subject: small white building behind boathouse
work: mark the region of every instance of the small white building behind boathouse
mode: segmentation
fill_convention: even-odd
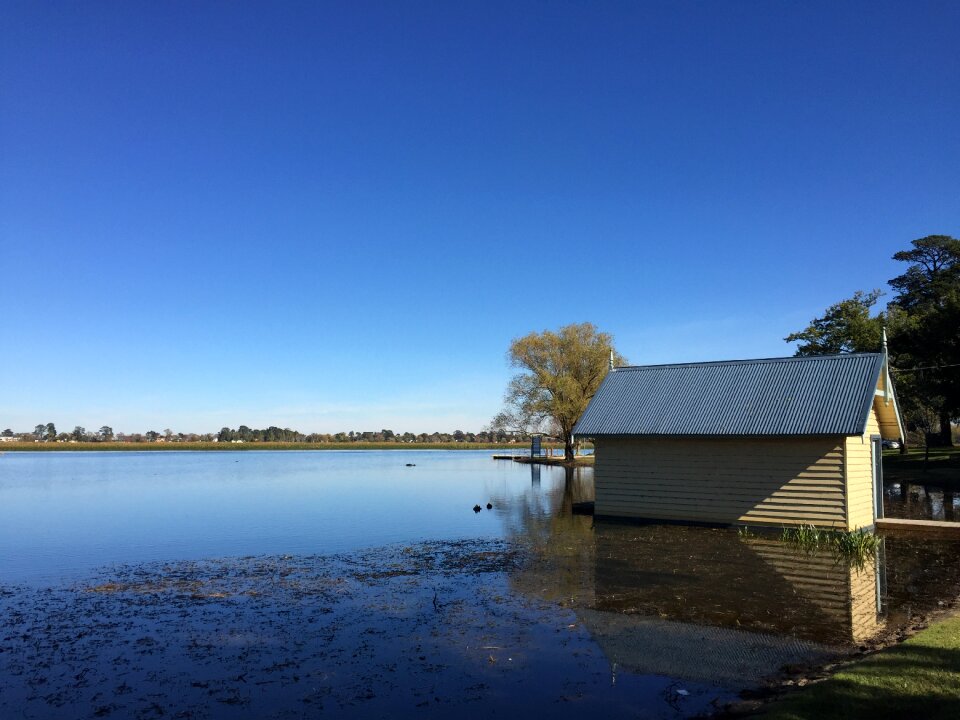
[[[812,525],[840,529],[870,528],[882,513],[881,439],[903,439],[904,431],[884,353],[858,353],[836,355],[613,368],[605,379],[574,429],[576,437],[593,439],[595,449],[596,515],[727,525]]]

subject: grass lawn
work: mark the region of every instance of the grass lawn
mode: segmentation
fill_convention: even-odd
[[[883,451],[883,467],[885,479],[911,482],[921,484],[960,485],[960,446],[952,448],[930,448],[928,461],[925,461],[923,448],[911,448],[907,455],[902,455],[896,450]]]
[[[917,718],[925,720],[955,720],[960,717],[960,616],[933,625],[902,643],[882,651],[850,666],[826,680],[798,690],[771,704],[754,717],[770,720],[822,720],[860,718],[875,720],[886,718]]]

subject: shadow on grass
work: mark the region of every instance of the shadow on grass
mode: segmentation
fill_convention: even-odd
[[[955,618],[930,628],[901,645],[877,654],[838,673],[828,680],[798,691],[767,707],[759,716],[768,720],[851,718],[923,718],[927,720],[952,719],[960,717],[960,618]]]

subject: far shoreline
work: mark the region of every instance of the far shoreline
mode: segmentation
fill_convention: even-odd
[[[420,450],[494,450],[506,454],[529,455],[529,444],[451,442],[447,443],[418,443],[356,442],[336,443],[246,442],[239,443],[227,442],[15,442],[0,443],[0,453],[9,452],[117,451],[122,452],[151,451],[194,451],[213,452],[266,450],[275,451],[375,450],[415,451]],[[544,444],[544,449],[551,449],[562,457],[563,445]]]

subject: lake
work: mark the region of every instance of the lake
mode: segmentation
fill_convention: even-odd
[[[0,454],[0,716],[67,718],[94,716],[289,717],[325,712],[341,717],[449,717],[480,713],[518,718],[538,711],[575,719],[590,711],[613,717],[682,717],[711,712],[735,700],[741,691],[778,681],[782,667],[812,667],[883,643],[954,601],[960,592],[959,543],[886,537],[877,554],[853,566],[826,551],[801,553],[770,535],[740,535],[735,530],[610,522],[575,513],[573,505],[593,498],[592,468],[567,469],[491,460],[491,451],[413,451],[14,453]]]
[[[517,508],[549,517],[557,514],[554,493],[565,482],[562,468],[538,468],[541,480],[531,484],[531,467],[491,460],[491,451],[395,451],[98,452],[7,453],[0,456],[0,575],[9,582],[47,583],[73,578],[106,564],[260,554],[329,553],[420,540],[503,537],[512,531]],[[472,507],[494,501],[494,510],[474,514]]]

